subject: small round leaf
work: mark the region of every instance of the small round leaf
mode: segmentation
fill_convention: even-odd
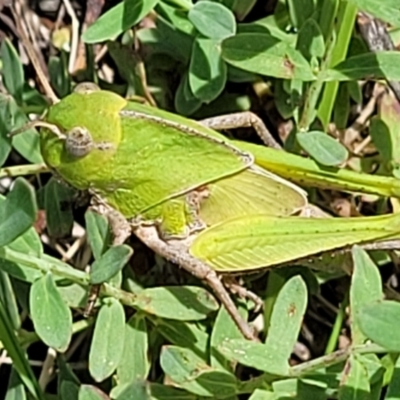
[[[122,356],[124,345],[125,321],[125,316],[123,307],[119,301],[113,298],[105,299],[105,304],[101,307],[97,317],[89,355],[89,371],[94,380],[98,382],[102,381],[111,375],[117,367]]]
[[[190,10],[188,14],[189,19],[201,34],[209,38],[217,40],[222,40],[235,34],[236,30],[236,26],[235,17],[231,10],[230,10],[222,4],[215,2],[204,0],[196,3]]]
[[[337,166],[343,163],[348,157],[348,151],[343,145],[322,131],[311,131],[304,133],[298,133],[296,137],[299,144],[305,151],[321,165],[330,166]]]
[[[356,315],[361,331],[370,339],[389,350],[389,351],[400,352],[400,329],[397,322],[400,320],[400,305],[397,301],[380,301],[366,306],[359,311]]]
[[[53,277],[51,273],[47,273],[46,275],[35,281],[32,285],[30,293],[30,309],[35,331],[45,344],[61,352],[66,350],[70,342],[72,334],[72,318],[70,310],[62,298],[55,284]]]

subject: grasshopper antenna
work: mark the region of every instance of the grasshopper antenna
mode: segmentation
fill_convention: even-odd
[[[12,137],[24,132],[32,128],[39,127],[43,127],[48,129],[54,133],[59,139],[65,139],[66,137],[60,130],[56,125],[52,124],[39,120],[35,120],[29,122],[21,127],[16,129],[7,134],[8,137]]]
[[[19,16],[15,8],[11,4],[10,9],[12,14],[15,21],[16,26],[21,39],[30,60],[34,68],[40,82],[47,96],[50,100],[52,104],[59,102],[59,99],[50,85],[42,68],[35,52],[26,32],[24,27],[21,22],[22,15]]]

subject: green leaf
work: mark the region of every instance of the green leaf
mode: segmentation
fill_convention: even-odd
[[[352,254],[354,266],[354,270],[352,276],[352,281],[350,291],[350,302],[351,312],[353,316],[351,324],[352,340],[355,345],[363,343],[366,338],[360,330],[358,323],[357,315],[363,307],[382,299],[382,282],[379,270],[365,251],[355,245],[352,250]]]
[[[314,57],[321,58],[325,55],[325,45],[323,36],[321,31],[316,21],[310,18],[305,22],[300,31],[298,35],[296,47],[307,60],[311,60],[313,56]]]
[[[12,138],[12,145],[23,157],[32,163],[43,163],[43,161],[40,150],[39,139],[39,135],[35,129],[29,129]],[[8,132],[26,125],[28,119],[25,114],[17,104],[14,99],[10,98],[6,104],[7,108],[7,124]]]
[[[400,27],[400,12],[399,5],[397,0],[385,0],[385,2],[381,2],[380,0],[347,0],[356,6],[360,9],[371,14],[377,18],[382,20],[396,27]]]
[[[88,296],[88,288],[77,284],[71,284],[67,285],[58,286],[58,290],[64,301],[69,307],[75,309],[79,309],[77,308],[83,309],[87,306]]]
[[[159,333],[167,339],[170,343],[180,347],[184,347],[189,349],[205,360],[209,343],[209,335],[198,327],[196,323],[191,323],[158,318],[157,320],[153,322],[156,326]]]
[[[343,145],[330,136],[323,132],[319,131],[310,131],[303,133],[297,133],[296,138],[301,147],[313,158],[321,165],[330,166],[338,166],[348,159],[348,151]]]
[[[249,400],[275,400],[277,399],[277,395],[270,391],[265,390],[261,389],[256,389],[249,398]]]
[[[315,4],[313,0],[288,0],[287,4],[291,21],[294,27],[298,29],[301,29],[307,18],[310,18],[314,11]]]
[[[392,94],[388,93],[384,93],[381,97],[378,103],[378,115],[371,119],[371,122],[369,131],[373,142],[377,148],[381,156],[384,163],[383,167],[385,172],[396,175],[396,170],[398,170],[400,163],[400,136],[398,128],[398,102]]]
[[[0,247],[0,268],[4,271],[17,278],[30,282],[32,282],[45,273],[49,271],[53,271],[56,277],[65,279],[84,285],[88,285],[88,274],[73,267],[53,257],[44,254],[39,257],[12,249],[8,246],[6,247]],[[1,263],[4,259],[10,262],[9,265]],[[15,267],[10,269],[10,266]]]
[[[235,17],[231,10],[230,10],[222,4],[215,2],[205,0],[198,2],[189,10],[188,18],[202,35],[208,38],[216,40],[221,40],[226,38],[235,34],[236,30],[236,26]]]
[[[8,245],[9,248],[16,251],[27,254],[30,254],[37,257],[41,257],[43,253],[43,249],[41,240],[38,234],[33,226],[27,230],[24,234],[18,236],[18,238]]]
[[[177,112],[183,115],[188,116],[194,113],[201,107],[202,103],[199,99],[194,96],[190,88],[188,74],[185,73],[181,78],[179,85],[175,94],[174,102],[174,106]]]
[[[388,300],[386,301],[382,301],[367,305],[360,310],[356,316],[358,321],[359,326],[364,335],[379,345],[391,351],[400,352],[400,327],[394,322],[400,320],[400,303]]]
[[[118,395],[115,399],[118,400],[152,400],[153,398],[150,394],[150,387],[148,382],[139,380],[134,382],[133,382],[126,386]]]
[[[218,309],[218,304],[214,298],[209,292],[202,288],[190,286],[165,286],[146,289],[139,293],[135,301],[135,306],[148,313],[164,318],[186,321],[205,319],[209,313]]]
[[[15,49],[9,40],[6,38],[2,41],[0,53],[0,57],[2,61],[2,70],[3,82],[9,94],[13,96],[18,103],[22,103],[22,92],[24,85],[25,80],[24,77],[24,73],[20,57]]]
[[[221,57],[219,44],[217,41],[210,39],[196,38],[193,44],[192,53],[189,69],[189,84],[194,96],[200,100],[207,103],[213,100],[223,91],[227,77],[227,66]]]
[[[51,273],[48,273],[33,283],[31,288],[29,301],[31,316],[34,326],[36,332],[43,342],[61,352],[63,352],[67,349],[71,339],[72,333],[72,318],[70,310],[63,300],[58,291]]]
[[[194,39],[193,37],[178,29],[160,16],[157,19],[157,27],[150,29],[141,29],[136,32],[137,36],[140,41],[151,49],[154,53],[165,54],[171,57],[172,60],[176,60],[185,65],[189,63],[192,45]]]
[[[285,370],[288,365],[288,361],[298,338],[307,305],[308,294],[306,285],[300,275],[296,275],[288,280],[279,292],[274,305],[271,317],[265,344],[270,357],[274,358],[276,367],[281,371]]]
[[[109,227],[108,221],[104,216],[90,210],[85,213],[85,219],[88,238],[89,243],[95,260],[99,259],[106,250],[111,243],[111,233]]]
[[[219,352],[218,347],[226,341],[233,339],[241,339],[243,336],[227,311],[225,307],[221,307],[215,320],[211,336],[210,347],[210,358],[211,366],[220,369],[224,369],[230,372],[234,372],[234,365]],[[247,321],[248,317],[247,311],[244,307],[240,307],[239,311],[244,320]]]
[[[11,191],[7,196],[5,201],[0,204],[0,247],[10,243],[29,229],[33,224],[35,222],[37,209],[35,195],[32,186],[22,178],[17,178]]]
[[[71,79],[68,73],[68,56],[63,50],[60,54],[60,57],[51,56],[49,57],[48,68],[50,77],[50,81],[52,86],[55,90],[58,96],[62,98],[69,94],[71,89]]]
[[[185,389],[201,396],[207,396],[222,397],[235,394],[237,390],[237,382],[234,375],[224,371],[213,369],[209,366],[200,358],[191,351],[187,349],[181,348],[174,346],[164,346],[161,354],[160,363],[163,370],[174,383],[174,385]]]
[[[79,390],[78,400],[109,400],[109,398],[106,394],[96,387],[91,385],[82,385]]]
[[[118,365],[117,372],[118,380],[119,384],[131,383],[137,380],[146,380],[150,366],[148,359],[148,352],[149,348],[146,322],[144,316],[137,312],[125,325],[124,348],[122,357]]]
[[[231,360],[269,373],[283,376],[288,374],[289,370],[289,359],[299,334],[307,303],[307,289],[305,284],[300,276],[295,276],[288,281],[279,292],[272,312],[268,334],[265,344],[252,342],[241,339],[233,339],[224,341],[219,347],[220,351]]]
[[[385,399],[386,400],[399,400],[400,398],[400,357],[398,357],[394,368],[390,383],[389,383],[386,394]]]
[[[339,400],[353,400],[368,398],[370,398],[366,396],[370,393],[370,387],[367,369],[361,361],[359,356],[352,354],[347,361],[342,374],[341,381],[341,385],[339,391]]]
[[[309,400],[307,399],[318,400],[326,400],[327,398],[326,392],[327,386],[324,380],[325,375],[320,377],[321,381],[317,381],[311,378],[311,379],[305,376],[303,379],[293,378],[285,379],[281,380],[277,380],[272,383],[272,387],[276,397],[272,399],[281,400],[291,398]]]
[[[286,42],[280,41],[269,35],[261,33],[242,33],[226,39],[222,42],[222,57],[226,62],[244,70],[268,76],[286,79],[296,79],[304,81],[313,81],[315,78],[310,65],[304,57],[290,45]]]
[[[12,148],[11,144],[11,140],[8,136],[10,129],[8,120],[10,119],[8,104],[10,100],[9,101],[9,96],[0,93],[0,166],[2,166],[6,160]]]
[[[124,346],[125,316],[123,307],[119,301],[113,298],[109,298],[104,301],[104,305],[100,308],[95,325],[94,332],[89,355],[89,371],[94,380],[98,382],[102,381],[113,374],[118,365],[122,356]]]
[[[287,360],[281,361],[282,360],[277,360],[270,354],[266,345],[262,343],[253,342],[242,339],[231,339],[221,343],[218,349],[221,353],[230,360],[256,369],[262,371],[283,376],[287,374],[289,369]]]
[[[19,376],[30,393],[35,400],[44,400],[44,395],[40,387],[32,370],[26,355],[20,344],[16,335],[13,329],[12,323],[6,313],[2,302],[0,302],[0,340],[9,357],[13,360],[13,367],[18,372]]]
[[[73,200],[77,191],[63,183],[58,182],[53,176],[46,185],[45,188],[45,205],[47,229],[50,236],[56,239],[65,237],[71,233],[74,221],[72,209]]]
[[[23,383],[19,376],[14,368],[12,368],[9,380],[7,391],[5,396],[5,400],[26,400],[27,398]]]
[[[20,328],[20,319],[16,299],[11,282],[9,275],[0,270],[0,300],[3,304],[6,312],[15,330]]]
[[[97,260],[92,264],[90,272],[90,283],[94,285],[102,283],[107,281],[116,275],[126,264],[129,260],[133,252],[132,248],[126,245],[118,245],[110,248]]]
[[[150,383],[151,392],[153,400],[198,400],[198,397],[186,391],[169,386],[156,383]]]
[[[57,358],[58,374],[58,394],[62,400],[77,400],[80,386],[79,380],[73,371],[71,367],[63,355],[59,355]]]
[[[82,40],[87,43],[94,43],[101,42],[106,40],[113,39],[123,32],[130,28],[137,23],[155,7],[159,0],[125,0],[112,8],[103,15],[83,33]]]
[[[59,396],[60,396],[62,400],[77,400],[79,396],[79,393],[80,389],[79,385],[71,381],[66,380],[68,381],[62,381],[59,386]]]
[[[380,51],[378,52],[361,54],[348,58],[334,67],[333,69],[329,69],[320,73],[320,79],[326,81],[338,81],[359,80],[375,78],[373,79],[400,80],[400,72],[398,66],[400,62],[400,53],[395,51]]]

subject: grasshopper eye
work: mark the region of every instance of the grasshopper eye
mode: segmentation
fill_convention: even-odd
[[[96,91],[100,91],[100,87],[94,83],[92,82],[81,82],[83,83],[79,83],[74,89],[74,93],[87,94],[89,94]]]
[[[67,132],[65,140],[65,148],[67,152],[71,155],[75,157],[83,157],[87,155],[91,151],[93,147],[93,140],[91,135],[87,129],[82,127],[75,127]]]

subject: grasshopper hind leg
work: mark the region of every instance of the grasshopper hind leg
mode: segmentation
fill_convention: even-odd
[[[216,272],[207,265],[198,259],[190,255],[188,249],[189,245],[184,241],[176,241],[173,243],[167,243],[160,238],[156,227],[152,226],[140,226],[134,229],[134,234],[144,243],[156,253],[168,260],[181,267],[197,278],[203,281],[213,290],[215,294],[224,306],[245,338],[252,340],[257,340],[256,336],[253,330],[244,319],[243,319]]]

